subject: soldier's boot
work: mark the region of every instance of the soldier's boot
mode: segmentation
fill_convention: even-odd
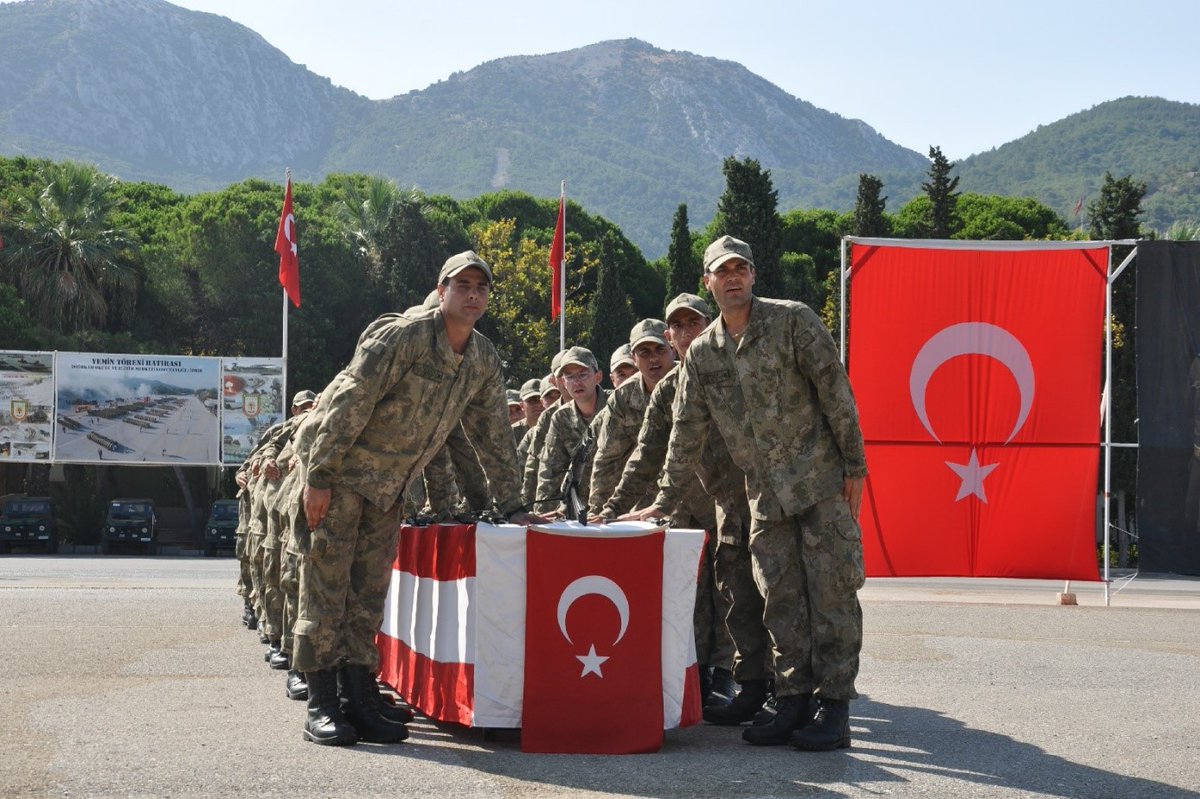
[[[276,637],[268,638],[267,645],[268,647],[262,659],[269,664],[273,662],[273,660],[281,654],[280,643],[280,638]]]
[[[389,720],[405,724],[413,721],[413,713],[406,708],[395,704],[389,697],[385,697],[379,689],[378,682],[372,677],[366,688],[368,695],[368,701],[375,703],[380,715]],[[344,666],[338,669],[338,677],[339,693],[342,698],[343,712],[347,711],[351,689],[349,685],[349,666]]]
[[[811,721],[814,710],[811,694],[778,697],[776,703],[777,711],[775,717],[767,724],[749,727],[743,730],[743,740],[754,745],[780,745],[789,743],[793,732],[803,728]]]
[[[730,670],[722,667],[713,667],[708,700],[705,704],[721,705],[735,698],[737,691],[737,685]]]
[[[270,639],[258,621],[256,616],[255,628],[251,629],[258,629],[260,643],[267,645],[270,645]]]
[[[242,624],[251,630],[257,629],[257,619],[252,605],[247,601],[244,606],[244,610],[242,620]]]
[[[360,735],[343,714],[339,706],[336,673],[332,671],[305,672],[304,677],[308,687],[308,699],[307,716],[303,734],[305,739],[321,745],[346,746],[356,744]]]
[[[289,670],[286,683],[286,694],[289,699],[298,700],[307,700],[309,696],[308,687],[303,674],[295,670]]]
[[[805,727],[794,732],[789,742],[798,749],[809,751],[826,751],[850,747],[851,743],[848,706],[848,700],[840,699],[817,699],[818,708],[812,722]]]
[[[273,648],[268,662],[271,669],[280,670],[285,670],[290,669],[291,665],[289,656],[278,649]]]
[[[768,695],[766,679],[754,679],[743,682],[741,691],[731,701],[721,705],[711,705],[703,708],[703,719],[710,724],[726,726],[739,725],[752,720],[762,707]]]
[[[342,668],[346,703],[345,708],[345,716],[358,732],[361,740],[376,743],[393,743],[405,740],[408,736],[408,730],[405,723],[385,717],[381,711],[382,700],[378,696],[378,687],[374,676],[367,667],[359,665],[347,665]]]
[[[776,701],[773,691],[773,687],[769,686],[768,691],[769,695],[766,701],[753,719],[752,724],[757,726],[767,724],[773,719],[777,712]]]
[[[708,704],[711,691],[711,669],[705,665],[699,665],[698,669],[700,698],[702,707]]]

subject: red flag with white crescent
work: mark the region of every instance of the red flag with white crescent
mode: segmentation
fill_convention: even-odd
[[[300,291],[298,261],[298,249],[292,195],[292,185],[290,177],[287,181],[284,201],[274,247],[280,258],[278,279],[295,308],[300,306]]]
[[[563,310],[562,301],[564,282],[565,230],[565,196],[560,196],[560,201],[555,230],[549,254],[549,265],[552,273],[551,304],[552,319],[556,319]]]
[[[874,576],[984,576],[1096,580],[1095,501],[1099,450],[1102,335],[1108,249],[1090,244],[1071,249],[943,249],[855,244],[852,249],[849,360],[870,470],[861,518],[867,573]]]

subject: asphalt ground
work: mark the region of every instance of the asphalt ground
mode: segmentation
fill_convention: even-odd
[[[829,754],[746,746],[735,729],[704,726],[669,732],[659,754],[621,757],[522,755],[515,730],[486,739],[480,732],[418,719],[406,744],[324,748],[302,741],[303,704],[284,697],[283,673],[267,669],[256,635],[240,626],[234,562],[229,559],[13,556],[0,558],[0,797],[475,797],[631,796],[636,797],[1075,797],[1200,799],[1200,581],[1140,578],[1112,584],[1107,608],[1101,585],[1072,583],[1079,606],[1058,606],[1059,582],[990,580],[871,580],[863,592],[865,635],[858,700],[851,704],[854,747]]]

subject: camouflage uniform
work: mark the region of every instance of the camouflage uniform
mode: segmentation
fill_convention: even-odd
[[[467,511],[476,514],[491,510],[493,502],[489,491],[487,479],[475,448],[460,424],[452,430],[445,447],[453,467],[455,480],[459,492],[465,501]]]
[[[279,479],[273,481],[263,476],[263,492],[265,533],[262,544],[262,576],[265,631],[273,643],[281,641],[285,629],[283,619],[284,596],[280,586],[280,577],[282,554],[282,521],[279,508],[282,497],[281,489],[292,450],[290,443],[296,430],[303,419],[303,415],[294,415],[282,424],[279,431],[262,450],[263,461],[275,460],[281,472]]]
[[[304,453],[308,487],[331,490],[328,515],[311,534],[308,555],[301,563],[298,617],[294,629],[294,665],[299,671],[316,672],[334,670],[344,658],[351,665],[377,669],[379,659],[373,640],[380,626],[399,526],[402,490],[420,474],[461,421],[470,437],[480,445],[478,452],[503,514],[520,509],[519,482],[507,413],[500,359],[492,343],[474,330],[460,359],[451,349],[440,309],[411,317],[402,317],[380,326],[362,341],[337,384],[323,392],[313,442]]]
[[[860,531],[841,495],[846,478],[863,478],[866,473],[864,446],[852,392],[832,339],[814,312],[802,303],[754,298],[740,344],[727,333],[722,319],[711,325],[690,345],[675,403],[675,421],[660,498],[666,504],[684,488],[711,428],[722,436],[735,463],[744,471],[751,518],[749,545],[757,582],[764,598],[764,619],[772,644],[777,696],[815,694],[826,699],[854,698],[862,631],[861,610],[856,593],[864,581]]]
[[[566,511],[566,500],[562,490],[578,446],[582,443],[589,428],[605,405],[609,392],[597,387],[597,401],[596,410],[591,419],[585,419],[574,401],[556,409],[550,421],[538,462],[539,470],[537,497],[546,499],[534,508],[550,513]],[[590,458],[584,469],[578,488],[579,498],[584,503],[588,502],[591,467]]]
[[[637,445],[638,437],[649,400],[650,394],[641,375],[635,375],[611,393],[608,401],[593,423],[596,430],[596,448],[591,467],[589,510],[591,514],[599,513],[612,494],[620,480],[627,462]]]
[[[519,446],[528,430],[530,429],[528,423],[523,419],[512,424],[511,428],[513,432],[514,445],[518,447],[518,463],[523,463],[519,449]]]
[[[528,447],[523,469],[523,486],[522,497],[525,507],[536,510],[556,507],[560,493],[561,486],[555,486],[552,492],[543,497],[539,492],[539,484],[541,469],[541,454],[554,412],[563,407],[561,399],[546,407],[529,436]]]

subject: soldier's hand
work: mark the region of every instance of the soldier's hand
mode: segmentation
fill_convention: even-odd
[[[656,507],[652,506],[627,513],[618,517],[617,521],[642,521],[663,516],[662,511]]]
[[[588,516],[588,521],[589,525],[603,525],[612,520],[610,517],[606,517],[600,513],[596,513]]]
[[[844,478],[843,497],[849,505],[852,518],[857,521],[858,519],[861,506],[865,480],[864,478],[848,478]]]
[[[250,472],[252,477],[256,477],[259,475],[262,464],[262,462],[260,459],[256,459],[251,462]]]
[[[331,492],[329,488],[321,489],[306,485],[303,492],[304,507],[307,523],[310,530],[316,529],[323,521],[327,513],[330,502]]]
[[[535,524],[545,524],[548,520],[540,515],[522,511],[512,514],[509,518],[509,523],[524,526],[529,526]]]
[[[288,464],[289,471],[294,471],[300,464],[300,460],[299,455],[293,455]]]
[[[240,472],[235,475],[235,481],[239,487],[243,488],[247,487],[248,479],[244,472]]]
[[[263,470],[267,479],[273,481],[277,481],[281,475],[277,461],[273,458],[264,461]]]

